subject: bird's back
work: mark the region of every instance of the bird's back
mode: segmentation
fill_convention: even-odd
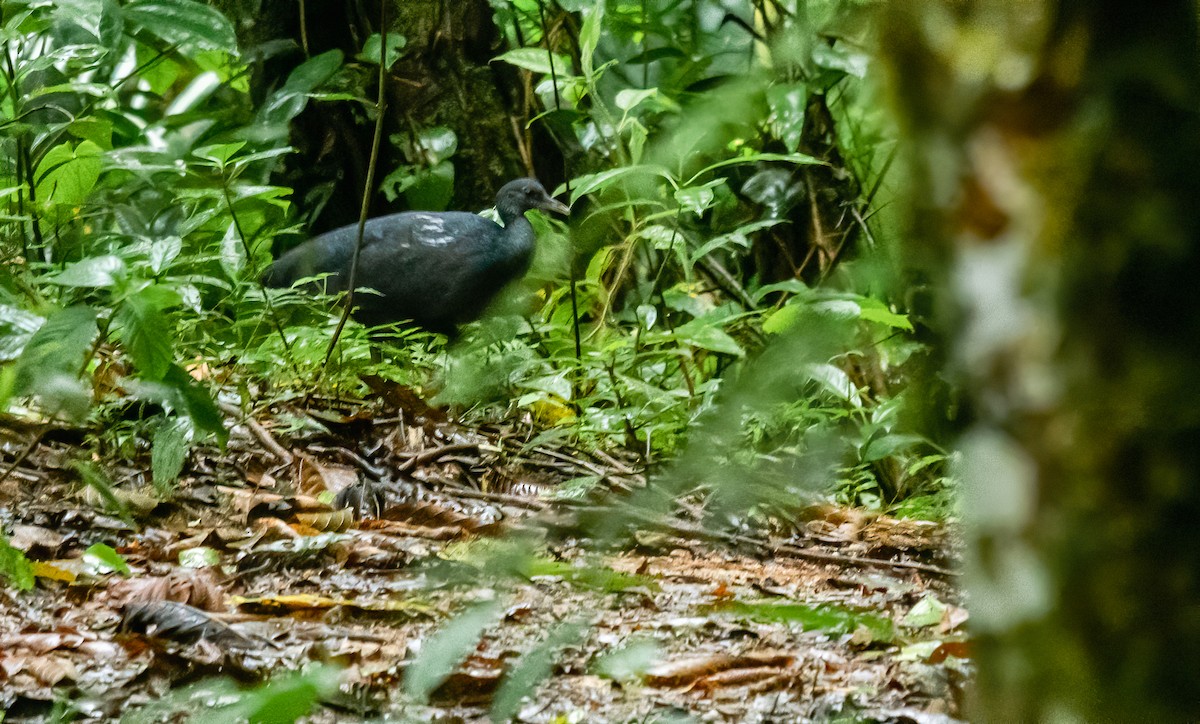
[[[532,250],[532,229],[506,229],[480,216],[465,212],[405,212],[368,220],[365,227],[356,285],[380,292],[356,294],[359,320],[372,325],[410,319],[434,331],[451,332],[457,324],[477,316],[499,288],[526,269]],[[345,291],[357,236],[357,225],[350,225],[319,235],[286,253],[272,265],[264,280],[269,286],[286,287],[305,277],[327,274],[326,289],[331,292]]]

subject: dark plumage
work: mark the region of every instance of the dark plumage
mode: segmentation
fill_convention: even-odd
[[[356,318],[369,326],[408,320],[433,331],[454,334],[458,325],[478,318],[495,295],[510,282],[525,274],[533,255],[535,234],[524,212],[537,208],[567,214],[570,208],[551,197],[535,179],[517,179],[500,188],[495,204],[504,227],[475,214],[464,212],[406,212],[372,219],[366,222],[357,275],[357,289],[369,288],[381,293],[361,292],[355,295]],[[271,266],[263,280],[270,287],[288,287],[303,278],[329,272],[326,289],[330,292],[346,291],[358,225],[349,225],[316,237],[287,252]]]

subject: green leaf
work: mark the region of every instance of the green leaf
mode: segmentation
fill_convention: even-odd
[[[387,33],[387,45],[384,66],[390,69],[398,60],[403,55],[403,51],[407,43],[406,37],[398,33]],[[378,32],[370,35],[364,44],[362,51],[355,56],[359,60],[373,64],[378,64],[381,57],[381,36]]]
[[[338,692],[339,671],[336,667],[325,665],[311,670],[278,677],[250,692],[239,692],[240,702],[229,710],[219,711],[217,721],[245,721],[251,724],[291,724],[311,714],[313,709],[322,698],[332,696]]]
[[[236,153],[246,146],[246,141],[237,141],[237,142],[209,145],[194,149],[192,152],[196,157],[209,161],[218,169],[223,168]]]
[[[192,434],[192,426],[186,418],[161,418],[152,438],[151,461],[152,476],[155,487],[159,492],[164,494],[170,491],[183,468],[189,452]]]
[[[782,141],[789,152],[795,153],[800,145],[808,96],[808,86],[803,82],[771,86],[767,92],[767,99],[770,115],[768,120],[773,134]]]
[[[35,189],[39,203],[46,205],[77,206],[85,200],[98,181],[102,169],[103,151],[94,141],[86,140],[73,147],[67,142],[50,149],[41,160],[35,173]]]
[[[222,269],[230,280],[236,282],[241,278],[241,272],[245,268],[247,260],[245,250],[237,224],[231,221],[228,226],[220,244],[219,260]]]
[[[568,75],[573,71],[570,59],[564,55],[554,53],[542,48],[532,48],[526,47],[511,50],[493,59],[493,61],[502,61],[537,73],[551,74],[551,65],[553,61],[553,73],[562,76]]]
[[[812,57],[815,64],[819,67],[843,72],[861,79],[866,76],[870,58],[868,54],[864,52],[851,50],[843,43],[839,41],[832,46],[823,42],[819,43],[813,48]]]
[[[80,366],[98,333],[95,310],[81,304],[51,314],[32,336],[17,359],[13,395],[39,395],[50,408],[65,410],[77,418],[86,414],[90,396],[79,380]]]
[[[718,169],[738,165],[753,164],[767,161],[792,163],[799,165],[828,165],[823,161],[807,154],[795,153],[789,154],[767,153],[754,153],[729,159],[712,164],[702,169],[694,175],[685,185],[693,185],[701,176]]]
[[[16,359],[37,330],[46,322],[44,318],[16,307],[5,305],[0,305],[0,362],[6,362]]]
[[[409,697],[418,703],[426,703],[431,695],[454,671],[476,647],[485,628],[495,623],[502,610],[498,601],[490,601],[476,605],[447,623],[440,631],[427,635],[416,658],[408,668],[405,677],[405,690]]]
[[[112,150],[112,142],[113,125],[110,121],[92,116],[87,116],[76,119],[67,126],[67,131],[79,139],[90,141],[103,150]]]
[[[583,196],[596,191],[605,189],[630,176],[647,175],[657,175],[673,183],[673,179],[667,171],[661,167],[649,165],[634,165],[616,168],[593,174],[581,176],[574,179],[572,190],[571,206]],[[561,191],[556,190],[555,196]]]
[[[70,264],[61,272],[48,278],[50,283],[62,286],[94,288],[108,288],[114,286],[118,280],[124,276],[126,271],[126,265],[123,259],[114,255],[89,257],[77,262]]]
[[[20,591],[31,590],[36,582],[32,567],[22,551],[12,546],[4,534],[0,531],[0,578],[6,579],[13,587]]]
[[[581,28],[579,38],[581,65],[584,76],[590,84],[595,84],[594,57],[598,45],[603,27],[603,20],[605,8],[605,0],[596,0],[595,6],[587,13]]]
[[[212,7],[193,0],[136,0],[124,8],[125,19],[141,26],[154,35],[171,44],[180,46],[186,50],[220,50],[237,55],[237,40],[233,26],[221,12]]]
[[[860,455],[863,462],[873,462],[883,459],[901,451],[926,442],[921,435],[892,433],[873,438],[864,447]]]
[[[913,606],[901,621],[902,625],[912,628],[925,628],[939,624],[942,620],[948,607],[932,594],[928,594]]]
[[[808,378],[815,381],[838,398],[850,403],[857,407],[862,404],[855,386],[847,374],[839,368],[827,363],[816,363],[803,366]]]
[[[875,614],[855,611],[835,605],[825,605],[813,606],[795,603],[781,599],[771,599],[759,602],[737,602],[716,607],[717,611],[743,617],[762,622],[798,623],[806,630],[816,630],[840,633],[852,633],[861,628],[870,632],[875,641],[890,641],[895,638],[894,626],[889,619]]]
[[[132,572],[124,558],[111,547],[102,543],[97,543],[88,547],[84,552],[83,559],[85,566],[101,573],[118,572],[125,576],[131,576]]]
[[[714,323],[699,319],[695,319],[675,329],[674,334],[675,338],[684,343],[692,346],[717,352],[737,356],[744,356],[745,352],[739,344],[721,328]]]
[[[596,659],[593,668],[598,675],[619,682],[629,682],[641,679],[650,668],[661,660],[663,655],[662,646],[656,641],[648,639],[640,639],[629,643],[616,650],[603,654]]]
[[[705,211],[711,207],[715,200],[715,189],[724,184],[726,179],[714,179],[700,186],[681,188],[675,191],[674,198],[683,208],[697,215],[701,215]]]
[[[259,110],[257,118],[259,123],[269,125],[286,125],[304,109],[311,94],[318,88],[325,84],[341,69],[343,62],[343,53],[339,50],[331,50],[313,57],[296,67],[289,75],[283,87],[271,95]]]
[[[180,551],[178,558],[180,565],[185,568],[197,569],[217,566],[220,565],[221,557],[220,552],[213,548],[205,546],[198,546],[200,547],[191,548]]]
[[[907,315],[895,313],[888,308],[882,301],[872,298],[865,297],[858,300],[860,310],[859,317],[865,321],[874,322],[892,328],[911,332],[915,330]]]
[[[174,337],[173,330],[163,313],[168,308],[183,304],[177,292],[165,287],[153,285],[125,299],[118,308],[115,317],[116,331],[143,378],[156,381],[162,379],[173,359],[173,352],[171,341]]]
[[[220,444],[224,445],[228,437],[228,431],[224,425],[224,419],[209,392],[178,365],[172,364],[163,379],[165,383],[171,386],[177,395],[177,402],[182,404],[176,408],[187,414],[198,432],[214,435]]]
[[[647,89],[623,89],[616,94],[615,101],[618,108],[625,112],[629,111],[647,99],[656,96],[658,92],[657,88],[649,88]]]
[[[523,700],[532,695],[539,685],[551,675],[555,658],[563,648],[575,645],[582,640],[583,627],[577,624],[562,624],[556,628],[540,643],[524,655],[512,666],[493,699],[491,710],[491,720],[495,722],[511,721],[518,713]]]

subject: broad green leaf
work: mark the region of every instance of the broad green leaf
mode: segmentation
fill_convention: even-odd
[[[217,168],[223,168],[236,153],[246,146],[246,141],[238,141],[230,143],[207,145],[193,150],[192,153],[197,157],[209,161]]]
[[[112,150],[113,125],[111,121],[93,116],[85,116],[74,120],[67,127],[68,132],[79,139],[90,141],[103,150]]]
[[[555,395],[563,400],[570,400],[572,396],[571,384],[565,374],[549,375],[540,377],[529,380],[522,383],[522,387],[537,390]]]
[[[213,548],[206,546],[198,546],[200,547],[191,548],[180,551],[178,558],[179,562],[182,567],[195,569],[211,567],[220,565],[221,559],[220,552]]]
[[[439,631],[427,635],[418,654],[406,671],[404,686],[408,696],[416,702],[425,703],[436,689],[443,683],[477,646],[484,629],[496,622],[502,610],[498,601],[490,601],[474,606],[450,621]]]
[[[337,695],[340,675],[338,667],[323,665],[313,669],[277,677],[255,689],[235,692],[236,704],[229,708],[216,710],[214,722],[248,722],[252,724],[291,724],[308,716],[322,699]],[[222,702],[230,700],[221,697]]]
[[[237,41],[234,29],[229,20],[217,9],[193,0],[136,0],[123,8],[126,21],[140,25],[152,34],[173,45],[178,45],[185,49],[220,50],[237,55]]]
[[[182,301],[178,293],[165,287],[152,285],[123,300],[115,313],[115,329],[126,350],[144,379],[157,381],[163,378],[173,358],[172,340],[174,331],[163,313],[168,308],[180,305]]]
[[[735,340],[716,324],[702,319],[695,319],[673,330],[675,338],[684,343],[692,346],[717,352],[741,357],[746,353]]]
[[[795,153],[800,145],[808,97],[808,85],[802,82],[771,86],[767,92],[767,100],[770,111],[769,123],[773,134],[782,141],[789,152]]]
[[[641,679],[650,668],[664,657],[662,645],[651,639],[639,639],[627,643],[620,648],[598,656],[592,668],[600,676],[620,682],[629,682]]]
[[[577,177],[573,183],[571,199],[571,205],[575,204],[581,197],[599,190],[603,190],[628,177],[642,175],[656,175],[664,178],[673,183],[673,179],[667,171],[661,167],[649,165],[635,165],[616,168],[593,174]],[[556,190],[555,195],[562,191]]]
[[[927,595],[917,602],[901,620],[902,625],[912,628],[925,628],[939,624],[947,610],[947,606],[931,594]]]
[[[311,94],[330,80],[343,65],[343,53],[339,50],[331,50],[311,58],[298,66],[290,73],[284,86],[271,95],[258,112],[257,119],[259,123],[272,126],[287,124],[304,109]]]
[[[845,43],[839,41],[832,46],[823,42],[817,44],[813,49],[812,55],[814,63],[819,67],[828,69],[841,71],[861,79],[866,76],[870,58],[866,52],[850,50]]]
[[[827,363],[816,363],[803,366],[809,377],[837,397],[858,407],[862,404],[857,389],[846,373],[839,368]]]
[[[182,404],[176,408],[188,415],[197,431],[214,435],[220,444],[224,445],[228,437],[228,431],[224,425],[224,419],[210,393],[178,365],[172,364],[164,377],[163,382],[171,386],[177,396],[177,402]]]
[[[692,185],[704,175],[718,169],[737,165],[754,164],[767,161],[791,163],[799,165],[828,165],[823,161],[807,154],[795,153],[789,154],[767,153],[754,153],[729,159],[712,164],[702,169],[691,177],[685,185]]]
[[[53,284],[64,286],[94,288],[110,288],[126,274],[126,265],[123,259],[114,255],[89,257],[77,262],[70,264],[61,272],[48,278],[47,281]]]
[[[43,317],[31,313],[17,307],[5,305],[0,305],[0,362],[6,362],[16,359],[34,334],[45,321]]]
[[[647,99],[656,96],[659,91],[655,88],[649,88],[647,89],[623,89],[616,94],[615,100],[616,106],[623,111],[628,112]]]
[[[725,179],[714,179],[700,186],[681,188],[674,192],[674,198],[683,208],[697,215],[701,215],[713,205],[715,198],[715,189],[724,184]]]
[[[911,332],[915,330],[907,315],[896,313],[892,311],[880,300],[864,297],[858,301],[860,309],[859,317],[865,321],[874,322],[892,328]]]
[[[27,591],[32,589],[35,583],[33,568],[22,551],[12,546],[5,535],[0,530],[0,579],[6,580],[12,587],[19,591]]]
[[[921,435],[893,433],[873,438],[863,447],[860,456],[863,462],[874,462],[885,458],[903,450],[909,449],[926,441]]]
[[[246,251],[237,224],[231,221],[228,226],[220,244],[220,254],[219,258],[222,269],[230,280],[236,282],[241,278],[241,273],[247,264]]]
[[[117,572],[125,576],[131,576],[132,572],[124,558],[111,547],[102,543],[96,543],[86,549],[83,556],[85,566],[94,571],[101,573]]]
[[[38,383],[51,373],[62,372],[77,377],[85,354],[91,346],[98,332],[95,310],[80,304],[51,314],[29,340],[17,361],[15,394],[41,394]]]
[[[550,52],[546,49],[525,47],[511,50],[493,59],[493,61],[502,61],[537,73],[552,74],[551,63],[553,63],[553,73],[558,75],[565,76],[573,73],[571,61],[567,56]]]
[[[581,64],[583,75],[590,84],[595,84],[594,56],[597,49],[603,28],[603,20],[605,8],[605,0],[598,0],[587,14],[580,30],[579,41]]]
[[[43,205],[75,206],[81,204],[95,186],[102,169],[103,151],[97,144],[86,139],[73,148],[68,142],[51,148],[39,163],[34,177],[37,197]]]
[[[163,273],[182,251],[183,245],[182,239],[178,236],[169,236],[150,242],[147,254],[151,271],[156,275]]]
[[[390,69],[400,58],[407,43],[406,37],[398,33],[387,33],[387,45],[384,66]],[[381,56],[381,34],[373,33],[368,38],[364,44],[361,52],[356,55],[357,59],[368,63],[379,64]]]

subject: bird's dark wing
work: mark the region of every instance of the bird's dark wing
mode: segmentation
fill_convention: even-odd
[[[403,215],[402,223],[390,224],[384,238],[363,249],[357,282],[360,288],[369,287],[380,294],[364,294],[355,299],[363,322],[374,325],[409,318],[428,328],[440,331],[450,330],[479,306],[479,296],[487,291],[479,282],[487,276],[487,254],[502,238],[504,230],[496,224],[475,214],[455,212],[437,214],[414,212]]]

